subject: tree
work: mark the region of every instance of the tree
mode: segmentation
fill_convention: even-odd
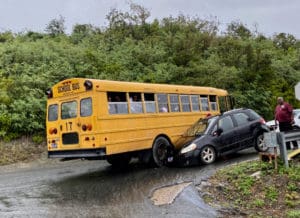
[[[150,11],[146,9],[146,8],[142,6],[137,4],[131,3],[130,6],[130,8],[132,12],[132,16],[130,16],[130,18],[133,22],[134,20],[134,24],[139,25],[144,25],[146,24],[146,20],[150,17]]]
[[[0,43],[9,42],[9,41],[13,41],[14,37],[14,34],[10,31],[5,31],[7,32],[0,33]]]
[[[45,31],[52,36],[55,36],[60,35],[65,33],[65,28],[66,30],[65,23],[65,18],[60,15],[58,19],[52,19],[46,27]]]
[[[228,25],[227,30],[227,34],[231,36],[238,37],[243,39],[251,37],[252,35],[251,31],[243,24],[240,22],[232,22]]]
[[[71,37],[74,43],[78,43],[85,38],[92,35],[97,33],[101,33],[101,30],[95,27],[90,24],[76,24],[73,28],[72,34]]]
[[[296,45],[297,41],[295,37],[293,35],[284,33],[280,33],[276,35],[275,35],[273,40],[275,45],[279,48],[280,48],[287,51],[290,47],[294,47]]]

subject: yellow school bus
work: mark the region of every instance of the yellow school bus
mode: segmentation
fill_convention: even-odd
[[[70,78],[56,84],[45,92],[48,96],[46,125],[48,154],[49,158],[67,158],[105,159],[113,165],[127,165],[132,157],[137,157],[144,162],[148,163],[152,161],[159,166],[165,165],[173,154],[174,150],[180,149],[183,143],[180,136],[195,122],[204,116],[219,114],[221,110],[229,110],[231,103],[227,91],[210,87],[203,87],[176,85],[139,83],[78,78]]]

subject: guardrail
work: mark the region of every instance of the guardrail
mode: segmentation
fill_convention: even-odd
[[[293,141],[297,141],[300,140],[300,130],[292,130],[294,131],[286,132],[284,133],[284,137],[287,143],[288,142]]]
[[[286,142],[299,141],[300,139],[300,130],[292,130],[294,131],[284,132],[270,132],[264,133],[264,135],[265,145],[270,148],[272,147],[276,149],[278,146],[280,150],[280,157],[284,162],[286,168],[288,168],[289,167],[287,150],[286,146]],[[298,149],[300,145],[298,143]]]

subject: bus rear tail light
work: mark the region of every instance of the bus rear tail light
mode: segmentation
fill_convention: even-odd
[[[49,132],[52,136],[52,134],[57,134],[57,129],[55,128],[51,128],[50,127]]]
[[[86,141],[90,141],[90,140],[94,141],[95,139],[95,137],[94,136],[90,137],[87,136],[83,139]]]
[[[90,131],[92,130],[92,125],[90,124],[85,125],[87,124],[83,124],[82,126],[82,130],[85,131],[87,130]]]
[[[90,124],[87,125],[87,130],[91,131],[92,129],[92,125]]]

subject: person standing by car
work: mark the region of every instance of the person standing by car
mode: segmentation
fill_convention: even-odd
[[[291,105],[283,100],[283,97],[278,97],[277,100],[277,105],[275,109],[275,124],[277,120],[279,124],[279,130],[282,132],[294,130],[293,129],[292,125],[294,121],[293,113],[293,109]],[[298,146],[296,141],[292,141],[294,149],[295,148],[299,147]],[[287,149],[290,149],[290,143],[288,142],[286,143]]]

